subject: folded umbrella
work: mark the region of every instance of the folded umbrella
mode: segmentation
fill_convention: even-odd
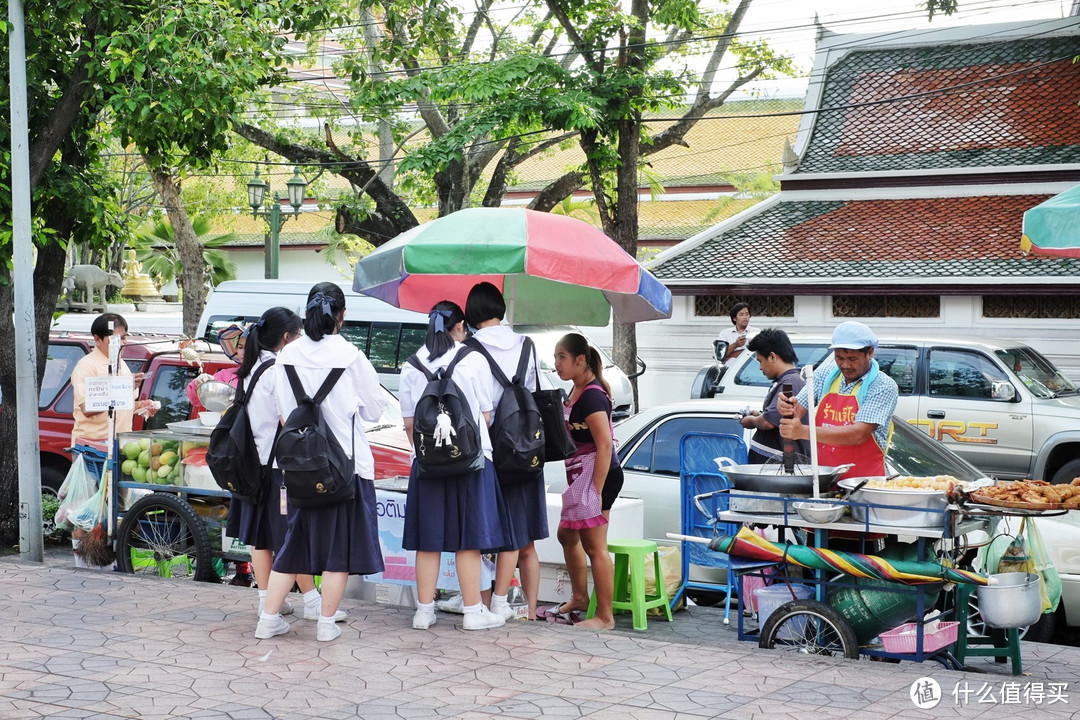
[[[907,585],[912,585],[947,582],[988,585],[988,578],[981,574],[927,561],[914,561],[892,560],[877,556],[815,548],[802,545],[769,541],[743,527],[735,536],[716,536],[709,543],[709,549],[734,556],[759,560],[784,561],[806,568],[834,571],[857,577],[892,581]]]
[[[615,242],[593,226],[573,218],[519,208],[469,208],[417,226],[381,246],[356,264],[353,289],[401,308],[427,313],[436,302],[449,299],[464,307],[469,290],[478,282],[489,281],[502,291],[507,305],[507,321],[511,324],[561,324],[606,326],[611,315],[626,323],[668,318],[671,313],[671,292]]]

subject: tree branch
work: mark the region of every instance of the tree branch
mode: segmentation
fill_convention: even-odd
[[[603,74],[603,63],[599,60],[589,51],[586,45],[563,8],[559,6],[558,0],[546,0],[547,6],[558,20],[560,25],[571,41],[577,53],[580,54],[593,71],[599,75]]]

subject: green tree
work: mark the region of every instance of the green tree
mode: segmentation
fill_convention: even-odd
[[[336,22],[334,3],[299,4],[276,0],[205,0],[195,3],[159,0],[31,0],[25,4],[27,57],[30,182],[33,195],[34,242],[37,252],[34,281],[39,379],[44,370],[48,330],[62,278],[65,248],[72,243],[106,245],[121,235],[123,226],[114,183],[104,174],[100,155],[102,131],[114,132],[126,144],[133,144],[151,163],[151,173],[171,178],[173,190],[190,167],[212,167],[214,156],[229,145],[228,129],[246,109],[247,92],[282,82],[286,76],[286,32],[300,38]],[[0,387],[7,407],[0,415],[0,541],[10,545],[17,536],[16,424],[13,345],[0,343]],[[13,306],[11,255],[10,157],[5,153],[0,163],[0,317],[11,317]],[[190,273],[185,262],[185,281],[201,287],[202,258],[196,252]],[[164,201],[175,221],[183,216],[183,210],[167,192]],[[9,57],[5,22],[0,63],[7,77]],[[6,82],[0,92],[0,109],[6,118],[11,112]],[[10,125],[0,122],[0,144],[10,148]],[[189,322],[192,332],[198,315]]]
[[[685,145],[687,131],[749,81],[791,71],[792,65],[762,42],[740,42],[737,32],[752,0],[740,0],[733,10],[706,14],[696,0],[635,0],[627,14],[609,0],[550,0],[523,4],[514,20],[497,22],[492,0],[482,0],[468,16],[453,3],[437,0],[419,5],[405,0],[360,0],[359,5],[378,23],[379,33],[358,33],[351,39],[356,52],[346,54],[337,67],[339,75],[350,78],[350,96],[334,99],[355,123],[351,147],[337,146],[330,131],[339,114],[324,103],[316,109],[324,121],[325,136],[300,141],[288,134],[246,124],[238,127],[240,135],[294,162],[318,163],[348,179],[358,195],[369,200],[344,203],[338,211],[337,230],[362,236],[376,246],[418,224],[408,205],[430,199],[441,216],[476,203],[486,206],[499,206],[515,167],[529,158],[568,141],[578,142],[588,158],[581,167],[571,169],[539,191],[529,207],[548,212],[579,188],[590,187],[603,229],[633,255],[637,245],[637,191],[643,158],[674,145]],[[369,129],[377,122],[406,116],[414,112],[422,124],[392,123],[395,140],[403,150],[392,183],[379,174],[391,158],[381,152],[378,162],[368,161],[374,142]],[[615,359],[623,368],[633,368],[636,344],[632,328],[615,328]],[[675,108],[683,111],[673,122],[652,132],[642,114]],[[722,62],[735,67],[734,79],[720,81]],[[708,58],[697,71],[687,57],[702,53]]]

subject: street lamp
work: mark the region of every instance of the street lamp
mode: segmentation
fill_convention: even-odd
[[[282,215],[279,195],[274,193],[269,211],[261,210],[270,184],[261,179],[258,164],[256,164],[255,175],[247,184],[249,204],[253,211],[253,217],[263,217],[269,221],[270,233],[266,243],[266,277],[270,279],[278,279],[279,251],[279,238],[281,225],[290,217]],[[286,182],[289,203],[293,209],[292,217],[297,217],[304,202],[305,191],[307,183],[300,177],[298,166],[294,166],[294,176]]]

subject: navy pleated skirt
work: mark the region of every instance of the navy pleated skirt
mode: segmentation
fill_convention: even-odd
[[[344,572],[362,575],[382,572],[384,568],[378,534],[374,481],[354,477],[358,489],[352,500],[315,508],[289,508],[285,540],[273,563],[273,570],[280,573],[319,574],[326,572]]]
[[[505,504],[491,462],[486,460],[484,469],[466,475],[438,478],[418,477],[418,465],[414,460],[407,490],[402,546],[406,551],[455,552],[462,550],[496,551],[510,546],[512,537],[502,516]]]
[[[501,548],[507,550],[515,550],[526,546],[531,542],[549,537],[546,495],[546,487],[542,476],[525,482],[500,485],[504,503],[503,518],[511,538],[508,547]]]
[[[264,478],[264,490],[262,499],[256,503],[247,502],[234,497],[230,502],[226,533],[230,537],[236,538],[258,550],[268,549],[278,553],[283,544],[287,527],[287,517],[280,513],[279,496],[276,491],[281,485],[280,470],[267,468],[263,468]]]

